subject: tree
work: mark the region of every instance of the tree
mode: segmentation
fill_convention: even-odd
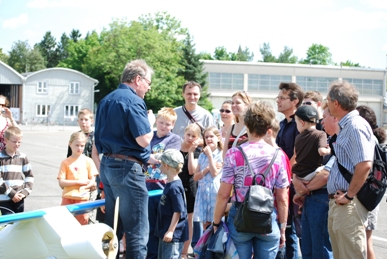
[[[236,61],[252,61],[254,57],[254,53],[251,53],[247,47],[246,46],[244,50],[243,51],[240,45],[237,52],[238,53],[232,53],[231,56],[232,54],[231,60]]]
[[[292,55],[293,53],[293,49],[287,46],[285,46],[283,51],[279,54],[278,59],[275,61],[278,63],[290,63],[294,64],[297,63],[298,59],[296,56]]]
[[[214,59],[217,60],[231,60],[230,56],[225,47],[223,46],[219,47],[216,47],[214,53]]]
[[[333,64],[332,58],[332,54],[329,52],[329,48],[320,44],[312,44],[312,46],[308,48],[307,52],[307,56],[302,62],[302,63],[307,64],[328,65]]]
[[[31,49],[31,48],[27,41],[22,41],[18,41],[13,43],[11,50],[9,53],[8,65],[9,65],[13,68],[20,73],[37,71],[45,68],[45,61],[38,48]]]
[[[72,41],[76,43],[80,39],[82,35],[79,30],[74,29],[70,32],[69,37]]]
[[[277,60],[275,56],[273,56],[270,48],[270,44],[268,43],[263,43],[263,45],[264,46],[260,47],[260,52],[262,56],[262,62],[270,62],[274,63],[278,61]]]
[[[198,54],[200,57],[200,59],[205,60],[214,60],[214,59],[209,52],[202,52]]]
[[[68,50],[67,50],[70,40],[70,38],[64,33],[63,33],[60,40],[57,44],[58,60],[58,62],[60,62],[68,57]]]
[[[4,51],[2,50],[4,49],[0,48],[0,61],[3,61],[4,63],[8,63],[8,58],[9,58],[7,54],[2,52]]]
[[[41,42],[36,45],[39,47],[43,57],[44,57],[46,61],[46,65],[48,68],[55,67],[58,65],[59,61],[59,55],[58,51],[55,37],[53,37],[50,31],[47,31],[43,38]]]
[[[360,63],[355,63],[349,60],[345,61],[347,62],[341,62],[340,64],[341,66],[356,67],[362,67],[358,64]]]
[[[195,45],[189,33],[184,41],[184,45],[182,50],[183,54],[181,58],[180,64],[183,68],[178,71],[178,75],[184,77],[185,81],[194,81],[198,83],[202,86],[201,97],[198,104],[209,110],[213,109],[212,103],[207,99],[210,95],[208,92],[207,82],[208,73],[204,73],[204,64],[200,60],[200,55],[196,54],[195,49]]]

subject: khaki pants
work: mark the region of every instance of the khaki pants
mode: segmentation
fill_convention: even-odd
[[[367,248],[365,226],[367,220],[368,212],[355,196],[351,202],[345,205],[339,205],[335,204],[335,199],[331,199],[329,203],[328,222],[328,229],[331,241],[333,254],[335,259],[345,259],[354,258],[359,259],[363,258],[366,259],[367,255]]]

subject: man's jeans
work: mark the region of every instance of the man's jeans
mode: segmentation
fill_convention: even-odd
[[[333,259],[333,255],[328,230],[328,219],[329,201],[327,192],[322,192],[320,193],[311,195],[306,197],[304,203],[302,215],[302,240],[301,244],[302,258],[305,259]]]
[[[100,173],[101,179],[104,185],[105,199],[105,223],[113,228],[115,200],[120,197],[119,215],[120,215],[118,223],[117,234],[118,239],[122,239],[122,234],[126,233],[126,258],[139,258],[144,259],[147,254],[147,246],[149,229],[148,216],[148,193],[145,182],[145,176],[142,171],[140,164],[131,161],[103,156],[100,167]]]
[[[161,196],[151,196],[153,197],[149,197],[148,204],[149,229],[149,239],[147,245],[148,250],[147,259],[156,259],[158,258],[158,254],[159,238],[154,235],[157,220],[158,206],[159,205]]]
[[[191,244],[192,249],[195,249],[194,248],[202,235],[204,231],[202,222],[196,221],[194,221],[193,224],[193,235],[192,239]]]
[[[159,238],[158,251],[158,259],[180,259],[182,250],[184,245],[184,242],[165,242],[164,243],[163,238]]]

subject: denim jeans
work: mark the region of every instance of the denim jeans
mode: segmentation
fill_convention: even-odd
[[[301,245],[302,257],[304,259],[333,259],[332,249],[329,236],[328,229],[328,219],[329,201],[327,193],[322,193],[318,194],[314,194],[306,197],[304,203],[302,215],[302,241]]]
[[[148,204],[149,229],[149,238],[147,246],[148,250],[147,257],[147,259],[157,259],[158,257],[158,252],[159,238],[154,235],[157,220],[157,216],[158,206],[159,205],[161,196],[151,196],[153,197],[149,197]]]
[[[105,199],[105,223],[113,228],[115,200],[120,196],[119,217],[117,229],[117,234],[119,240],[124,232],[126,235],[126,258],[139,258],[144,259],[147,254],[147,246],[149,229],[148,216],[148,193],[145,182],[145,176],[142,171],[140,164],[131,161],[103,156],[100,167],[100,173],[101,179],[104,185]]]
[[[194,221],[193,224],[193,235],[191,243],[191,247],[194,248],[196,245],[198,241],[202,235],[204,231],[202,222],[196,221]]]
[[[180,259],[181,254],[184,244],[184,242],[164,242],[162,238],[159,238],[158,251],[158,259]]]
[[[262,234],[244,233],[236,231],[234,224],[234,219],[237,209],[233,204],[228,215],[227,224],[232,239],[235,245],[240,259],[252,259],[252,253],[254,253],[254,258],[258,258],[273,259],[276,257],[278,251],[280,238],[280,232],[277,220],[276,221],[277,215],[276,210],[273,211],[272,215],[272,233],[266,234]]]

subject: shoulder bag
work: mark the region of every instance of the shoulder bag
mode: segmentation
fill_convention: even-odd
[[[266,176],[270,170],[277,156],[279,149],[277,148],[273,157],[269,165],[266,169],[263,174],[254,175],[253,171],[247,158],[245,153],[239,145],[237,148],[240,150],[244,158],[244,161],[247,165],[253,180],[252,184],[246,194],[244,201],[240,204],[234,219],[234,225],[237,231],[240,232],[260,234],[267,234],[272,232],[272,222],[271,215],[274,209],[274,199],[272,190],[264,186]],[[257,176],[262,177],[258,184],[256,178]],[[238,204],[235,186],[234,187],[235,197]]]

